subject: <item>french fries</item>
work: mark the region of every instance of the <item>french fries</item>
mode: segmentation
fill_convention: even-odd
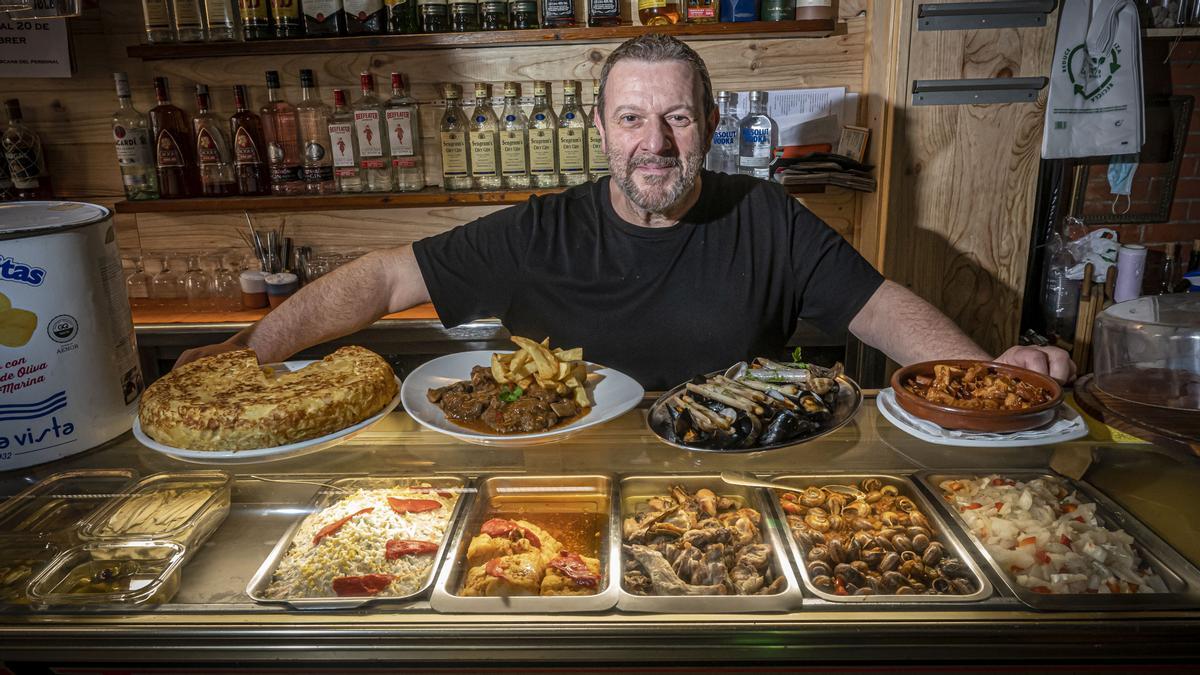
[[[592,403],[586,389],[587,372],[582,348],[564,349],[558,348],[550,349],[548,338],[539,343],[524,337],[512,336],[512,340],[520,349],[510,354],[492,354],[491,361],[492,374],[497,383],[513,385],[525,389],[535,382],[545,389],[555,391],[562,396],[571,396],[577,405],[584,408],[591,407]]]

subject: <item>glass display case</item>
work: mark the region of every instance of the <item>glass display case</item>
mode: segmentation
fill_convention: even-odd
[[[342,446],[279,462],[216,466],[185,464],[142,447],[129,435],[88,453],[0,476],[0,654],[6,663],[205,663],[210,665],[284,661],[318,673],[356,663],[561,664],[706,664],[728,661],[912,660],[930,662],[1195,659],[1200,621],[1200,525],[1193,513],[1200,462],[1146,445],[1083,441],[1029,448],[959,448],[923,443],[889,425],[869,398],[851,423],[824,438],[789,448],[748,454],[690,453],[659,442],[646,428],[644,407],[557,444],[526,448],[474,447],[424,429],[399,411]],[[1065,594],[1048,604],[1029,601],[936,487],[949,477],[1027,476],[1054,473],[1078,496],[1079,518],[1126,531],[1165,585],[1139,594]],[[801,489],[790,494],[729,485],[719,478],[722,471],[746,472]],[[519,580],[503,561],[533,555],[536,576]],[[817,511],[801,505],[805,486],[824,491]],[[804,522],[827,527],[816,547]],[[890,505],[872,515],[854,511],[869,503]],[[522,597],[482,597],[499,591]],[[851,523],[866,515],[859,534]]]

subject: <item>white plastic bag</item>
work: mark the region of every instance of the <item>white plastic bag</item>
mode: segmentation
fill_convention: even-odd
[[[1141,38],[1137,9],[1134,0],[1064,0],[1053,58],[1042,147],[1042,158],[1051,159],[1138,153],[1144,141],[1141,65]]]
[[[1103,228],[1091,232],[1084,236],[1068,243],[1066,247],[1077,263],[1067,270],[1067,279],[1082,280],[1086,264],[1091,263],[1093,267],[1093,281],[1102,283],[1105,279],[1109,268],[1116,264],[1118,254],[1120,247],[1115,229]]]

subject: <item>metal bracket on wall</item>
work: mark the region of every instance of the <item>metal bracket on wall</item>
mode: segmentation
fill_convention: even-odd
[[[994,78],[939,80],[914,80],[912,90],[913,96],[912,105],[951,105],[992,104],[1036,101],[1039,91],[1045,87],[1049,81],[1047,77],[1024,77],[1020,78]]]
[[[970,3],[962,2],[939,4],[921,4],[918,8],[918,31],[927,31],[990,29],[1046,26],[1048,14],[1056,8],[1058,0],[1011,0]]]

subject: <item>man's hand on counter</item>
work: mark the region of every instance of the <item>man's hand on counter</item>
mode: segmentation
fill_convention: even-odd
[[[198,359],[219,354],[226,352],[247,348],[247,346],[238,340],[238,335],[228,340],[220,343],[190,349],[182,353],[174,365],[174,368]]]
[[[1024,368],[1050,376],[1061,384],[1067,384],[1074,380],[1076,373],[1075,365],[1066,351],[1060,348],[1052,346],[1013,346],[994,359],[998,362]]]

